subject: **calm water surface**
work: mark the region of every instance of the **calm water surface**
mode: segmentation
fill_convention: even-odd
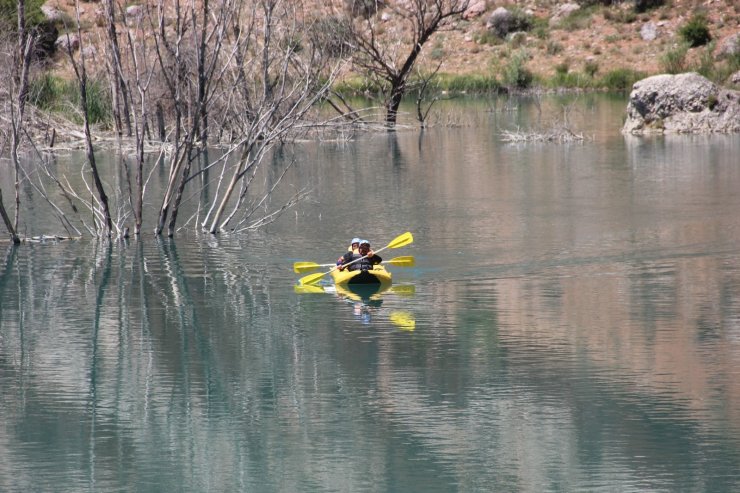
[[[562,491],[740,491],[740,142],[740,136],[627,138],[619,134],[625,101],[600,96],[579,98],[571,108],[571,125],[588,136],[585,143],[506,145],[499,132],[545,121],[566,100],[546,99],[542,115],[531,101],[507,110],[482,102],[455,102],[463,126],[365,136],[347,143],[307,143],[299,146],[290,188],[311,187],[311,197],[263,232],[211,238],[185,230],[174,241],[151,238],[107,245],[84,241],[0,247],[0,491],[257,491],[261,492]],[[320,293],[295,292],[294,260],[332,262],[355,235],[371,238],[378,249],[406,230],[413,232],[415,243],[382,256],[415,255],[415,268],[392,267],[395,288],[371,299],[344,296],[326,280]],[[53,223],[39,202],[24,227],[31,233],[50,233]]]

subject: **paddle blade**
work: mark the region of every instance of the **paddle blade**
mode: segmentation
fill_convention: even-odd
[[[407,232],[401,235],[400,235],[393,240],[388,244],[386,248],[399,248],[407,245],[413,242],[413,235],[409,232]]]
[[[323,278],[323,276],[327,274],[328,273],[313,273],[315,274],[310,274],[301,278],[299,281],[300,286],[301,285],[305,285],[314,284]]]
[[[300,261],[293,264],[293,268],[295,273],[302,273],[317,269],[321,265],[314,262]]]
[[[407,312],[401,311],[390,313],[390,320],[394,325],[398,327],[402,330],[409,331],[413,331],[415,328],[415,320],[413,314]]]
[[[316,294],[325,292],[322,286],[310,285],[294,285],[294,292],[298,294]]]
[[[413,267],[415,264],[415,258],[412,256],[400,256],[383,262],[392,265],[406,267]]]
[[[396,294],[403,296],[411,296],[415,294],[415,286],[411,284],[406,285],[396,285],[392,286],[389,290],[391,293]]]

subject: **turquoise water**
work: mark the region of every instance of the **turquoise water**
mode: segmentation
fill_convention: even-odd
[[[618,133],[625,102],[598,96],[574,102],[573,125],[589,134],[584,143],[507,145],[499,133],[537,120],[536,107],[525,101],[514,111],[495,111],[485,102],[458,104],[465,126],[364,136],[352,142],[300,144],[291,184],[311,187],[311,196],[262,232],[214,237],[184,229],[175,240],[144,238],[103,244],[88,240],[0,247],[0,491],[696,491],[731,492],[740,489],[740,322],[740,137],[625,138]],[[293,261],[333,262],[353,235],[369,237],[377,250],[405,231],[414,233],[413,244],[380,253],[386,258],[413,254],[415,267],[392,267],[395,289],[359,300],[333,289],[328,277],[314,293],[297,292]],[[27,224],[53,228],[39,203]]]

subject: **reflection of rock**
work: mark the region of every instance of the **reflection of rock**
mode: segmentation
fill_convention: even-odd
[[[740,132],[740,92],[721,88],[699,74],[693,73],[674,75],[658,75],[641,80],[634,84],[627,108],[627,119],[622,131],[626,133],[640,134],[645,133],[721,133]]]

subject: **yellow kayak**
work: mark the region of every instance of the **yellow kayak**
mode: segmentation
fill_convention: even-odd
[[[336,285],[373,285],[390,286],[392,282],[390,272],[386,270],[384,266],[375,264],[371,270],[357,270],[351,271],[347,269],[343,271],[336,269],[331,272],[332,277]]]

